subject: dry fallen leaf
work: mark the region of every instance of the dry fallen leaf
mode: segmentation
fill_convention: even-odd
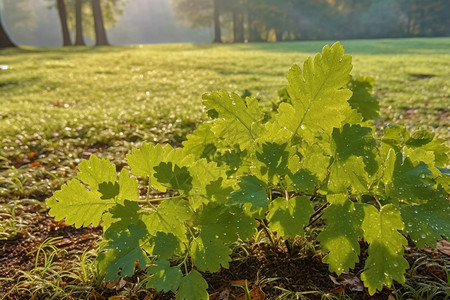
[[[212,300],[228,300],[229,298],[230,293],[230,289],[226,288],[224,290],[220,292],[216,292],[210,295],[209,294],[209,299]]]
[[[442,239],[444,240],[439,241],[436,246],[437,250],[444,254],[448,256],[450,256],[450,242],[446,240]]]
[[[253,300],[264,300],[266,296],[266,295],[259,286],[254,286],[250,291],[250,298]],[[236,297],[236,300],[246,300],[246,296],[245,293]]]
[[[89,300],[106,300],[106,297],[105,297],[98,292],[94,289],[93,289],[89,297]]]
[[[329,275],[329,277],[333,282],[335,284],[339,286],[343,286],[350,289],[352,291],[358,291],[356,292],[364,291],[364,287],[362,282],[361,281],[357,276],[352,273],[348,273],[344,272],[337,278],[333,277],[334,276]]]

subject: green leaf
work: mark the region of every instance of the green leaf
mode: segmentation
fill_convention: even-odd
[[[410,266],[403,256],[403,246],[407,245],[407,240],[397,231],[405,228],[399,211],[393,205],[387,204],[379,212],[373,205],[366,205],[363,207],[364,211],[364,217],[362,227],[364,234],[364,238],[369,244],[368,257],[365,263],[365,270],[361,275],[364,284],[369,290],[369,294],[372,295],[378,290],[382,290],[383,286],[390,286],[394,280],[400,283],[405,283],[404,272]]]
[[[149,267],[147,274],[150,275],[147,280],[146,288],[154,288],[157,292],[163,291],[167,292],[170,291],[176,292],[179,287],[182,278],[182,274],[179,266],[174,267],[170,267],[170,263],[166,260],[160,260],[153,265]]]
[[[267,209],[269,202],[268,198],[266,194],[266,187],[265,183],[261,181],[256,177],[252,175],[245,175],[247,176],[242,176],[239,182],[240,189],[233,191],[230,195],[227,205],[234,205],[243,206],[248,211],[251,216],[255,216],[262,217]]]
[[[183,191],[184,195],[188,195],[192,187],[192,177],[186,166],[180,167],[176,164],[175,165],[171,162],[161,162],[160,164],[154,167],[155,172],[154,176],[160,184],[178,191]]]
[[[101,197],[101,199],[105,200],[110,199],[114,199],[119,193],[120,187],[118,183],[116,182],[103,182],[98,185],[98,192],[102,194]]]
[[[130,177],[129,171],[124,168],[123,168],[120,173],[118,182],[120,187],[119,193],[118,193],[117,197],[119,201],[117,201],[123,203],[124,200],[137,201],[139,200],[139,193],[138,184],[137,180],[133,177]]]
[[[440,193],[433,188],[434,183],[426,177],[432,174],[431,172],[426,164],[422,162],[416,166],[413,165],[410,159],[401,153],[397,153],[393,169],[393,172],[391,177],[391,181],[386,183],[386,194],[394,204],[402,203],[411,204],[424,204],[429,199],[433,199]],[[384,176],[388,179],[389,177]]]
[[[136,176],[149,177],[151,185],[156,189],[160,191],[165,192],[166,188],[162,185],[158,183],[155,177],[153,176],[155,172],[154,167],[159,165],[162,162],[166,161],[169,154],[175,150],[169,145],[161,146],[160,144],[154,145],[151,143],[144,143],[139,149],[135,148],[133,149],[131,154],[127,154],[127,159],[128,163],[132,170],[132,173]]]
[[[143,212],[142,212],[138,203],[134,201],[125,200],[122,205],[119,203],[109,209],[109,212],[104,215],[102,226],[106,236],[110,231],[117,232],[115,233],[127,230],[129,225],[133,224],[136,225],[140,224],[142,221]]]
[[[79,173],[77,174],[77,178],[90,186],[92,190],[98,190],[99,184],[106,182],[116,182],[117,177],[115,165],[106,159],[101,159],[94,155],[91,155],[89,160],[84,160],[78,165]]]
[[[187,135],[186,138],[187,140],[183,142],[183,150],[186,155],[191,154],[198,158],[207,158],[213,155],[217,149],[215,145],[217,142],[217,138],[211,130],[212,123],[206,123],[206,122],[198,125],[192,134]]]
[[[374,81],[373,78],[367,77],[363,77],[359,76],[354,78],[349,82],[348,86],[353,93],[352,97],[348,101],[353,109],[356,109],[358,113],[362,115],[364,121],[374,119],[379,117],[379,105],[378,100],[371,96]]]
[[[323,262],[329,264],[329,268],[330,272],[334,272],[339,276],[342,272],[353,268],[359,260],[360,247],[358,241],[358,237],[362,235],[361,226],[362,210],[361,206],[350,201],[345,193],[341,195],[335,195],[334,200],[328,199],[333,204],[324,211],[323,217],[327,225],[325,229],[318,235],[317,240],[319,241],[324,252],[328,252],[328,255],[323,258]],[[329,198],[334,195],[330,195],[326,198]]]
[[[311,216],[314,212],[314,206],[308,197],[294,197],[294,198],[287,200],[283,198],[278,198],[272,201],[269,206],[269,211],[267,218],[269,221],[271,230],[276,232],[285,239],[290,237],[294,238],[297,236],[303,236],[304,232],[303,228],[307,225]]]
[[[286,151],[287,143],[281,144],[267,142],[262,145],[262,151],[256,153],[256,156],[259,161],[263,163],[267,171],[270,182],[274,175],[278,175],[282,176],[287,174],[288,170],[287,165],[289,157],[289,153],[290,152]]]
[[[124,231],[118,234],[113,233],[108,237],[109,239],[106,247],[107,251],[99,254],[98,258],[100,275],[106,273],[105,281],[117,280],[119,271],[121,269],[120,275],[124,277],[133,275],[136,260],[141,268],[145,267],[147,258],[140,245],[141,242],[148,237],[148,233],[145,227],[140,227],[133,225],[129,225],[129,231]]]
[[[320,183],[320,182],[317,177],[305,169],[301,169],[294,174],[290,175],[290,177],[292,181],[292,185],[297,193],[307,193],[312,194]]]
[[[437,166],[444,167],[448,164],[449,160],[448,154],[449,148],[445,145],[444,140],[434,138],[435,134],[425,130],[421,130],[419,131],[415,131],[411,136],[405,143],[406,146],[412,149],[411,157],[413,160],[418,162],[422,160],[423,161],[431,166]],[[423,156],[425,155],[421,153],[432,153],[432,159],[427,161],[421,157],[414,157],[419,155]]]
[[[208,285],[206,281],[199,272],[195,270],[191,270],[186,276],[182,277],[179,290],[176,296],[176,300],[206,300],[210,297],[207,292]]]
[[[242,150],[247,149],[257,137],[263,132],[264,128],[260,121],[264,118],[264,114],[260,108],[256,99],[248,97],[244,101],[241,97],[234,93],[230,94],[224,91],[219,91],[208,93],[203,95],[203,103],[206,109],[210,110],[213,109],[217,112],[219,118],[215,119],[212,131],[219,137],[223,137],[228,145],[239,144]]]
[[[346,124],[340,129],[334,129],[333,134],[332,153],[333,151],[334,161],[330,171],[330,178],[328,184],[328,189],[335,193],[344,193],[348,189],[360,192],[366,192],[370,177],[373,176],[378,169],[378,164],[376,160],[376,142],[371,133],[372,129],[367,127],[362,127],[358,124],[354,125]]]
[[[443,238],[450,239],[450,207],[449,202],[446,198],[443,192],[442,196],[437,198],[429,199],[427,203],[420,205],[412,205],[401,208],[402,217],[405,223],[405,231],[411,238],[419,248],[424,248],[425,244],[429,245],[431,247],[435,247],[437,242]]]
[[[151,238],[149,242],[150,245],[153,245],[152,254],[154,255],[158,255],[160,259],[169,259],[174,255],[180,252],[180,243],[177,237],[171,233],[157,232],[156,235]]]
[[[157,211],[148,213],[143,220],[151,234],[156,235],[157,232],[161,232],[173,234],[179,241],[180,249],[184,249],[184,243],[188,243],[187,234],[185,223],[189,223],[193,218],[194,213],[189,205],[188,201],[178,198],[174,198],[163,201],[158,207]]]
[[[226,168],[217,166],[216,162],[207,162],[206,159],[199,159],[193,164],[189,166],[189,171],[192,177],[192,187],[189,193],[189,200],[193,209],[195,210],[203,204],[211,201],[215,201],[219,200],[224,202],[223,193],[226,193],[225,198],[229,195],[231,186],[227,184],[226,179],[224,182],[224,178],[227,178],[226,172]],[[220,182],[220,184],[215,191],[213,185]]]
[[[345,87],[350,79],[350,72],[352,68],[351,61],[351,56],[345,55],[343,46],[336,42],[332,47],[324,46],[322,53],[315,56],[314,61],[310,58],[305,61],[302,72],[299,66],[295,65],[291,68],[287,77],[289,83],[287,89],[293,105],[283,102],[279,107],[279,112],[276,118],[281,127],[286,127],[292,132],[293,136],[298,134],[305,138],[309,136],[326,135],[330,136],[334,127],[340,127],[341,123],[345,118],[344,112],[348,110],[349,105],[348,101],[353,93]]]
[[[243,210],[239,208],[232,211],[230,208],[219,203],[210,203],[204,206],[196,213],[196,217],[194,222],[194,226],[207,236],[214,236],[222,240],[223,242],[228,243],[234,242],[240,238],[243,240],[249,239],[254,235],[256,227],[256,223],[254,219],[246,214]]]
[[[222,265],[225,269],[229,267],[228,263],[231,259],[230,255],[232,252],[230,248],[224,245],[224,242],[220,239],[216,237],[215,233],[211,234],[205,230],[194,240],[191,246],[191,253],[193,262],[196,267],[201,271],[218,272]]]
[[[67,184],[62,186],[61,189],[55,192],[53,197],[47,199],[47,204],[50,208],[49,215],[55,217],[55,220],[60,220],[65,218],[66,223],[69,225],[73,225],[77,228],[91,224],[98,226],[104,212],[116,204],[114,201],[102,200],[101,198],[102,194],[96,191],[88,191],[82,183],[75,179],[74,179],[67,182]]]

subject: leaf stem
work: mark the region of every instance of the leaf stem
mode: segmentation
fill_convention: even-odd
[[[259,221],[264,230],[272,245],[273,246],[275,247],[275,243],[273,239],[272,235],[269,230],[265,224],[263,220],[259,219],[257,219],[255,220]]]
[[[151,178],[149,174],[148,179],[148,184],[146,196],[146,201],[149,206],[156,211],[156,206],[151,203],[153,201],[150,201],[150,197],[151,183]]]

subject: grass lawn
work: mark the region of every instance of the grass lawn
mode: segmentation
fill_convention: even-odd
[[[75,174],[77,163],[93,154],[106,157],[119,166],[124,166],[126,152],[145,141],[178,145],[184,138],[205,116],[201,103],[201,95],[208,91],[222,89],[242,94],[249,92],[269,107],[278,97],[277,91],[287,84],[285,76],[291,65],[302,62],[309,56],[321,51],[322,47],[331,41],[270,43],[231,45],[190,45],[186,44],[129,46],[125,47],[76,47],[53,49],[31,48],[13,49],[0,51],[0,65],[8,65],[8,70],[0,70],[0,242],[5,248],[9,240],[22,238],[28,226],[34,226],[33,212],[46,213],[41,201],[48,197],[62,184]],[[372,76],[375,80],[375,95],[381,104],[381,117],[375,122],[379,126],[391,122],[403,124],[413,129],[424,128],[432,130],[449,145],[450,99],[450,38],[342,41],[347,53],[353,55],[353,75]],[[79,244],[93,247],[90,239]],[[42,221],[50,227],[56,225]]]

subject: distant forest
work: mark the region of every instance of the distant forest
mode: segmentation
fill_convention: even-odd
[[[450,0],[444,0],[0,0],[0,48],[9,45],[27,45],[49,47],[55,47],[63,45],[86,45],[165,43],[249,42],[339,39],[450,36]]]

